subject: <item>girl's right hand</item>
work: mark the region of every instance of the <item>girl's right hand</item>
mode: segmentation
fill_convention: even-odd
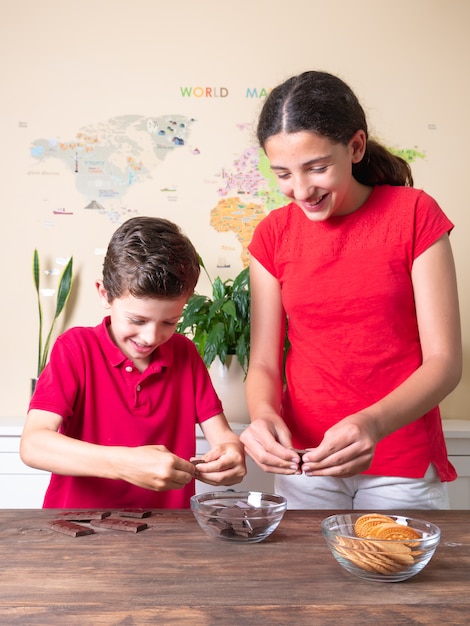
[[[282,474],[294,474],[299,473],[300,456],[292,450],[291,435],[283,420],[279,415],[274,419],[257,418],[253,420],[251,424],[246,428],[240,436],[240,438],[245,447],[246,451],[262,470],[273,473]]]

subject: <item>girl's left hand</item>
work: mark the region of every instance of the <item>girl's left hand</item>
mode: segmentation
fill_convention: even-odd
[[[195,479],[210,485],[216,486],[220,485],[229,486],[236,484],[242,481],[246,473],[245,457],[244,448],[241,442],[235,442],[231,441],[217,445],[203,455],[196,458],[201,458],[205,461],[196,465]]]
[[[310,449],[303,455],[302,471],[307,475],[325,475],[339,477],[347,477],[356,475],[368,469],[372,462],[377,441],[374,430],[364,414],[358,413],[345,418],[326,431],[322,440],[318,447]]]

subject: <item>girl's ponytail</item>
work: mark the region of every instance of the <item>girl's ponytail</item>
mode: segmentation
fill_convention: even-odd
[[[387,184],[395,186],[413,186],[413,178],[410,165],[402,158],[392,153],[385,147],[373,139],[368,139],[365,153],[363,159],[358,163],[353,165],[353,175],[355,179],[362,184],[371,186]]]

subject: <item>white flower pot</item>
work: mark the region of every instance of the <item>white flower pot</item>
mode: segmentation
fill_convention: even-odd
[[[249,423],[250,421],[245,395],[245,374],[235,355],[229,355],[223,365],[217,356],[210,367],[209,371],[213,385],[223,405],[225,414],[229,422],[242,423]]]

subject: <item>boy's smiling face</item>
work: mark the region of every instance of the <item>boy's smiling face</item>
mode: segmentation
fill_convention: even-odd
[[[133,361],[135,366],[143,372],[150,363],[152,353],[161,345],[170,339],[174,332],[188,298],[184,296],[176,299],[142,298],[136,298],[128,292],[110,302],[101,281],[97,283],[98,292],[103,304],[109,311],[111,322],[109,329],[110,334],[114,342],[127,357]]]

